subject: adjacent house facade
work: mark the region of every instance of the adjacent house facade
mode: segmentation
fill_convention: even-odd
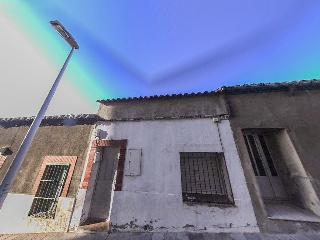
[[[320,147],[319,143],[320,133],[319,121],[320,117],[320,80],[314,80],[282,83],[247,85],[231,87],[225,87],[220,90],[224,95],[230,109],[230,123],[239,154],[258,222],[261,231],[274,232],[288,232],[320,230],[320,204],[319,200],[320,194]]]
[[[87,154],[89,141],[94,124],[99,118],[95,115],[68,115],[66,116],[46,117],[43,121],[32,143],[13,184],[0,211],[0,233],[50,232],[67,232],[70,220],[74,205],[75,198],[81,178]],[[13,159],[22,141],[28,130],[33,118],[10,118],[8,119],[0,119],[0,135],[1,159],[0,176],[2,180]]]

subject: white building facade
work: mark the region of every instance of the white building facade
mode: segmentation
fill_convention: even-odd
[[[228,119],[228,113],[219,96],[201,96],[176,100],[169,97],[161,100],[157,99],[120,101],[113,101],[101,104],[98,115],[107,120],[98,123],[92,137],[92,147],[88,156],[87,165],[82,180],[82,185],[77,197],[77,202],[70,228],[76,230],[78,225],[110,221],[110,230],[129,231],[135,230],[160,231],[235,232],[255,232],[259,231],[248,190]]]

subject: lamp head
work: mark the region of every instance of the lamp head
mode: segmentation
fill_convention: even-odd
[[[79,49],[79,47],[77,43],[73,37],[71,35],[63,26],[59,21],[55,20],[51,21],[50,22],[50,23],[55,30],[60,34],[60,36],[66,40],[72,48]]]

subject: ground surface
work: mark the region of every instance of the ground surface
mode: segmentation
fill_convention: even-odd
[[[106,232],[85,232],[81,233],[50,233],[28,234],[10,234],[0,235],[0,240],[20,240],[25,239],[46,240],[71,239],[78,240],[82,239],[95,240],[140,240],[205,240],[212,240],[210,239],[219,240],[320,240],[320,233],[308,233],[286,234],[275,234],[253,233],[184,233],[163,232],[159,233],[138,233],[134,232],[128,233],[118,233],[118,232],[109,234]]]

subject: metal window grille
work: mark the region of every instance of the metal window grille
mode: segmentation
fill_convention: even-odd
[[[62,164],[55,163],[53,164],[47,164],[45,168],[44,173],[41,179],[35,196],[30,210],[28,215],[30,216],[44,218],[54,218],[56,210],[58,199],[61,194],[63,188],[69,171],[70,164],[60,163]]]
[[[181,177],[183,201],[188,202],[218,203],[225,203],[229,204],[233,202],[231,194],[231,190],[227,177],[228,179],[224,163],[224,157],[223,153],[211,152],[181,152],[180,157]]]

